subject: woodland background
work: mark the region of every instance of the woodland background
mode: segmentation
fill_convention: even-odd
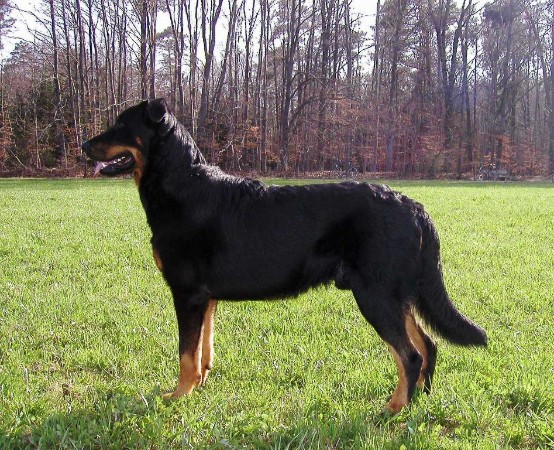
[[[106,128],[121,110],[142,99],[164,96],[179,119],[186,125],[210,161],[232,172],[305,176],[377,175],[400,177],[472,178],[481,167],[507,170],[513,177],[552,176],[554,169],[554,2],[550,0],[502,0],[485,3],[475,0],[378,0],[369,26],[348,0],[42,0],[26,5],[39,25],[0,61],[0,175],[87,175],[87,163],[79,147],[82,141]],[[25,7],[0,0],[0,43],[12,25],[12,10]]]

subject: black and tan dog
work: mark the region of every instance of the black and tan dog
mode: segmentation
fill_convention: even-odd
[[[417,385],[429,393],[436,361],[436,346],[415,319],[414,312],[446,339],[458,345],[486,345],[486,333],[458,311],[449,298],[443,283],[437,234],[429,217],[421,205],[385,187],[361,183],[326,184],[303,186],[267,186],[259,181],[227,175],[216,167],[208,165],[187,131],[168,110],[164,99],[143,102],[124,111],[110,129],[82,144],[89,157],[100,162],[96,170],[109,175],[132,170],[151,230],[154,259],[172,292],[179,330],[180,376],[173,397],[190,394],[195,387],[204,383],[213,362],[213,329],[216,300],[273,299],[294,296],[312,287],[333,282],[338,288],[351,290],[362,314],[389,346],[398,369],[399,381],[388,407],[394,413],[409,403]]]

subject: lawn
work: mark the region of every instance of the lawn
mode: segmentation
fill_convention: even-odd
[[[170,295],[152,260],[147,223],[131,180],[62,181],[42,180],[0,180],[0,448],[202,448],[327,449],[342,448],[439,449],[554,448],[554,186],[545,184],[422,182],[392,182],[391,186],[423,203],[434,219],[441,236],[446,285],[457,306],[489,332],[488,349],[459,348],[438,339],[439,357],[432,395],[417,394],[411,406],[393,418],[381,412],[396,384],[396,368],[388,350],[361,316],[350,293],[324,287],[287,302],[220,303],[216,319],[215,362],[206,386],[180,401],[164,402],[160,395],[172,389],[177,377],[177,327]]]

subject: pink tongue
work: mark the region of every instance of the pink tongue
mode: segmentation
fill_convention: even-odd
[[[107,163],[103,162],[97,162],[95,167],[93,177],[96,177],[104,167],[108,165]]]

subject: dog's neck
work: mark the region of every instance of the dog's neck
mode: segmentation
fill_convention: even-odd
[[[175,124],[168,133],[151,141],[147,160],[138,183],[141,200],[147,214],[149,222],[151,217],[158,217],[157,213],[149,214],[151,208],[164,204],[164,211],[171,211],[176,209],[170,206],[176,200],[172,197],[180,190],[187,191],[186,186],[198,166],[206,164],[206,160],[185,127],[175,119]]]
[[[169,134],[165,137],[163,145],[167,151],[172,152],[172,163],[174,158],[176,164],[185,165],[187,170],[192,166],[198,164],[205,164],[206,161],[193,139],[184,126],[175,119],[175,125]]]
[[[151,165],[156,167],[156,172],[167,176],[167,172],[172,173],[176,171],[183,171],[190,170],[194,165],[201,164],[206,164],[206,160],[185,127],[174,119],[174,126],[166,133],[153,139],[150,144],[148,159],[147,165]]]

